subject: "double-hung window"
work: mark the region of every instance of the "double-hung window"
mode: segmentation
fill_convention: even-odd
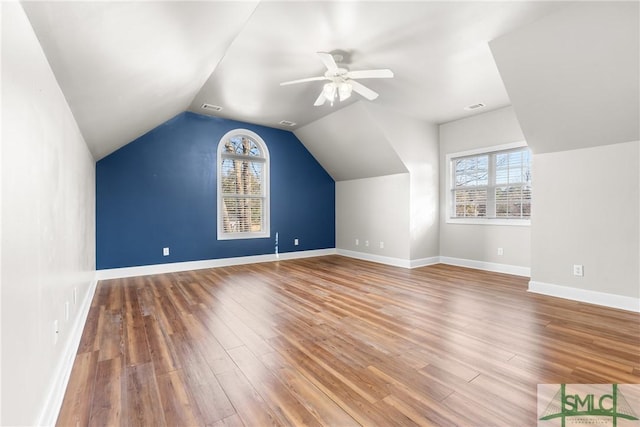
[[[269,154],[265,143],[256,133],[243,129],[236,129],[224,135],[219,143],[217,152],[218,234],[218,240],[256,238],[265,238],[270,236],[269,211]]]
[[[477,151],[447,155],[448,167],[448,210],[447,221],[455,223],[516,224],[524,225],[529,223],[531,216],[531,154],[528,148],[521,143]]]

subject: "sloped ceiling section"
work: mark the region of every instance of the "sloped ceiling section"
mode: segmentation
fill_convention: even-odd
[[[487,42],[566,6],[564,2],[519,1],[515,2],[371,1],[150,1],[22,1],[23,5],[86,141],[95,157],[99,159],[185,110],[275,127],[284,119],[302,127],[363,99],[357,93],[344,102],[314,108],[313,103],[322,89],[322,81],[280,87],[282,81],[322,75],[326,70],[315,52],[323,51],[343,53],[340,64],[351,70],[390,68],[396,76],[392,79],[366,79],[363,83],[381,95],[373,102],[403,115],[433,123],[441,123],[476,114],[463,108],[482,101],[490,110],[510,104]],[[219,112],[201,110],[203,102],[223,107]]]
[[[409,172],[379,128],[362,102],[359,101],[349,106],[298,129],[294,133],[331,176],[337,181],[367,178]]]
[[[640,58],[639,2],[585,2],[559,11],[491,42],[490,47],[529,146],[537,153],[550,152],[639,140],[640,122]]]
[[[86,141],[95,158],[99,159],[187,109],[190,103],[219,62],[256,7],[257,2],[155,2],[24,2],[23,6],[27,14]]]

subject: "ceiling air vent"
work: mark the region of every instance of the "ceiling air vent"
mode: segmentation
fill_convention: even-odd
[[[216,105],[205,103],[201,106],[202,109],[210,111],[217,111],[215,112],[222,110],[222,107]]]
[[[285,120],[283,120],[279,122],[281,125],[291,127],[295,126],[297,124],[294,122],[289,121]]]
[[[468,111],[472,111],[477,109],[484,108],[485,106],[485,104],[481,103],[476,103],[478,104],[473,104],[466,107],[464,109]]]

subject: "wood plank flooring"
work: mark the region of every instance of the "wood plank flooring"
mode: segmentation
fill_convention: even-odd
[[[104,281],[98,284],[57,425],[62,426],[269,426],[273,425],[348,426],[536,426],[536,396],[538,383],[640,383],[640,314],[526,293],[528,279],[444,265],[407,270],[336,256],[305,259]]]

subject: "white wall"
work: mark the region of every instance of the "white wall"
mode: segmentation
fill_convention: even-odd
[[[410,205],[409,210],[410,220],[410,260],[415,261],[439,256],[439,161],[438,126],[424,121],[411,118],[371,103],[367,107],[375,121],[408,170],[410,179]]]
[[[59,381],[59,374],[72,337],[72,326],[77,327],[81,302],[86,300],[95,274],[95,165],[62,93],[20,4],[2,2],[2,60],[1,73],[2,95],[2,224],[1,228],[2,332],[2,412],[1,425],[36,425],[41,419],[53,388]],[[56,319],[60,321],[58,339],[55,345],[53,323]],[[64,303],[70,301],[70,319],[65,321]],[[78,304],[73,303],[73,288],[78,290]]]
[[[640,141],[590,148],[534,155],[533,163],[535,216],[532,222],[532,282],[562,286],[640,299]],[[584,277],[574,277],[572,268],[574,264],[584,265]]]
[[[485,148],[513,142],[523,141],[524,137],[512,106],[496,110],[440,125],[440,256],[473,261],[475,266],[480,266],[484,263],[518,267],[520,271],[526,271],[530,266],[531,259],[530,255],[531,235],[530,227],[526,226],[477,225],[465,224],[452,224],[446,222],[447,214],[446,195],[448,190],[446,186],[446,155],[478,148]],[[533,178],[533,192],[538,192],[535,172]],[[497,248],[503,248],[504,252],[502,256],[497,255]],[[538,215],[537,206],[532,206],[533,215]]]
[[[337,249],[377,255],[402,260],[408,260],[410,255],[409,236],[409,174],[397,174],[372,178],[336,182],[336,245]],[[384,242],[384,248],[380,248],[380,241]],[[355,239],[359,239],[359,245],[355,245]],[[370,246],[365,246],[368,239]]]
[[[358,103],[358,116],[352,127],[365,128],[370,132],[375,132],[380,143],[393,153],[393,157],[369,158],[358,160],[363,163],[384,163],[400,161],[408,174],[387,174],[374,178],[347,181],[338,179],[336,185],[336,244],[338,249],[393,258],[386,260],[370,258],[405,266],[430,262],[439,255],[439,208],[439,184],[438,129],[436,125],[402,115],[371,103],[367,104]],[[361,203],[369,204],[373,209],[363,210]],[[363,246],[363,240],[370,240],[370,246]],[[361,239],[361,245],[355,245],[355,238]],[[380,240],[384,242],[384,248],[379,247]],[[371,236],[385,236],[380,238]]]

